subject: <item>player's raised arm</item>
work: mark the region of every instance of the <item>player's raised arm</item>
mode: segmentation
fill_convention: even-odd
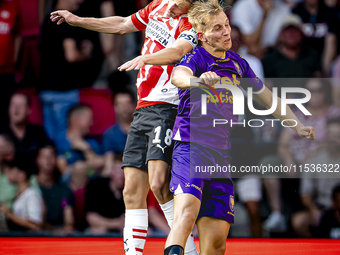
[[[191,43],[181,40],[179,40],[174,43],[173,47],[169,48],[165,48],[155,53],[139,56],[125,63],[118,68],[121,71],[125,70],[128,71],[135,70],[139,70],[142,66],[146,64],[151,65],[172,65],[178,63],[182,58],[185,55],[193,50],[193,47]]]
[[[117,34],[127,34],[132,32],[139,31],[138,30],[133,23],[131,19],[131,16],[127,17],[114,16],[110,17],[102,18],[83,18],[73,14],[66,10],[57,10],[59,11],[52,12],[50,17],[53,22],[57,22],[58,26],[64,22],[68,23],[70,25],[80,27],[86,29],[104,33]]]
[[[220,78],[215,72],[206,72],[202,74],[201,74],[199,78],[194,76],[192,71],[190,68],[183,66],[179,66],[174,69],[172,77],[172,84],[179,88],[184,89],[189,89],[195,87],[201,87],[206,88],[206,84],[212,86],[218,82],[219,82]]]
[[[297,124],[295,127],[292,127],[293,130],[297,132],[300,137],[304,137],[308,139],[309,140],[315,140],[316,134],[314,128],[310,126],[304,126],[299,120],[289,107],[290,106],[286,106],[286,115],[281,115],[281,100],[278,96],[277,101],[277,107],[273,114],[272,115],[279,120],[282,121],[285,119],[288,126],[294,126],[294,121],[290,122],[286,119],[295,120]],[[268,109],[272,106],[272,92],[266,87],[264,91],[262,93],[258,94],[254,94],[253,97],[262,105]]]

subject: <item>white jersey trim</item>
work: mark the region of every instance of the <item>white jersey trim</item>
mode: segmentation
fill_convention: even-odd
[[[265,85],[263,85],[263,86],[259,91],[253,92],[253,94],[257,94],[255,95],[260,94],[265,90]]]
[[[146,26],[147,26],[147,24],[140,16],[138,12],[136,13],[136,17],[138,20],[140,22]]]

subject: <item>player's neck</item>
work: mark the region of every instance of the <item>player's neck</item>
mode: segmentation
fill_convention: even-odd
[[[209,45],[205,43],[203,43],[202,47],[209,53],[215,57],[223,59],[225,58],[225,51],[217,51],[213,49],[214,48]]]

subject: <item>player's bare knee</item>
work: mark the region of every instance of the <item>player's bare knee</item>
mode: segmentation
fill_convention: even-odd
[[[123,197],[125,205],[127,208],[134,207],[141,207],[142,201],[142,197],[141,199],[142,193],[143,192],[138,192],[139,190],[135,188],[133,188],[129,185],[128,185],[124,187],[123,192]]]
[[[219,255],[224,255],[225,253],[225,248],[226,250],[225,244],[225,240],[223,243],[224,243],[217,247],[214,247],[214,251],[216,251],[212,254]]]
[[[195,213],[189,210],[183,210],[181,214],[179,214],[175,215],[174,222],[174,224],[177,223],[176,225],[180,226],[181,229],[186,229],[194,226],[196,219]]]
[[[166,202],[170,192],[169,189],[169,184],[164,181],[155,179],[153,180],[152,180],[150,184],[150,188],[154,194],[159,203],[161,203],[161,204]]]
[[[207,241],[204,243],[209,244],[207,247],[202,247],[202,249],[201,254],[206,255],[210,254],[219,255],[224,255],[226,247],[225,242],[226,244],[226,238],[223,236],[214,236],[214,239],[210,241],[205,240]]]

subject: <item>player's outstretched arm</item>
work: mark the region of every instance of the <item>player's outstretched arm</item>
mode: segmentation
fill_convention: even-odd
[[[194,76],[192,70],[187,67],[183,66],[179,66],[174,69],[172,76],[172,81],[171,79],[172,84],[182,89],[189,89],[195,87],[200,87],[204,88],[208,87],[205,85],[209,85],[212,86],[218,82],[219,82],[220,78],[215,72],[206,72],[202,74],[199,78]]]
[[[103,33],[116,34],[127,34],[132,32],[139,31],[138,30],[133,23],[131,17],[125,17],[115,16],[103,18],[83,18],[73,14],[66,10],[57,10],[59,11],[52,12],[50,18],[54,23],[55,21],[59,25],[65,22],[72,26],[75,26],[94,31]]]
[[[118,68],[121,71],[125,70],[128,71],[135,70],[139,70],[142,66],[146,64],[153,65],[172,65],[178,63],[182,58],[185,55],[193,50],[193,46],[189,43],[185,41],[179,40],[174,43],[173,47],[169,48],[165,48],[155,53],[139,56],[125,63]]]
[[[316,134],[315,130],[313,127],[309,126],[304,126],[295,115],[287,105],[286,108],[286,115],[281,115],[281,100],[278,96],[277,105],[277,107],[275,111],[272,115],[276,118],[281,121],[286,120],[285,123],[287,125],[292,126],[296,125],[294,121],[288,121],[291,120],[295,120],[297,124],[295,127],[292,127],[293,130],[297,132],[300,137],[306,138],[309,140],[315,140]],[[262,93],[254,95],[253,96],[258,102],[268,109],[272,106],[272,92],[266,87],[264,91]]]

